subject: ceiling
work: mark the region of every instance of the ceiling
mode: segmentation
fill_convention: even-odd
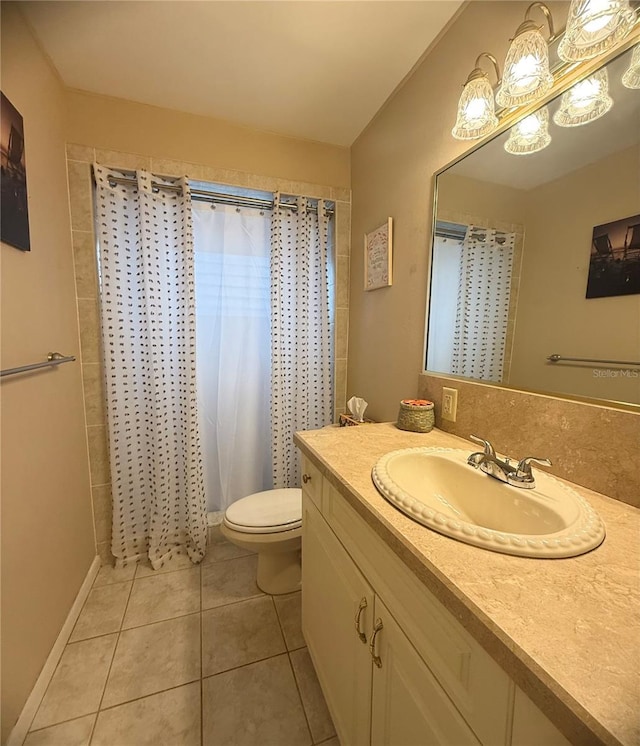
[[[216,118],[267,131],[349,147],[462,4],[457,0],[294,0],[290,1],[216,0],[169,0],[164,2],[97,0],[92,2],[51,0],[20,3],[23,13],[67,87]]]

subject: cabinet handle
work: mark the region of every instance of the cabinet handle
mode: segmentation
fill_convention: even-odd
[[[373,634],[370,642],[369,647],[370,653],[374,663],[378,668],[382,668],[382,661],[380,657],[375,653],[375,645],[376,637],[383,628],[383,623],[381,619],[377,619],[375,623]]]
[[[355,625],[356,631],[360,640],[364,644],[366,644],[367,640],[365,633],[361,631],[360,626],[360,621],[363,610],[368,606],[367,602],[366,597],[363,597],[360,602],[355,618]]]
[[[311,475],[305,474],[303,474],[302,479],[304,484],[307,484],[310,480],[311,482]]]

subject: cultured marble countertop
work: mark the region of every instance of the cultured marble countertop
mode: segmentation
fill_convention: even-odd
[[[447,447],[478,451],[477,445],[435,429],[426,435],[400,431],[391,422],[343,428],[331,427],[296,434],[295,439],[302,452],[313,460],[333,485],[427,587],[436,596],[573,744],[640,744],[640,510],[567,482],[591,504],[606,524],[605,543],[589,553],[570,559],[532,559],[504,555],[468,545],[437,533],[409,519],[379,495],[371,479],[371,470],[378,458],[392,450],[416,447]]]

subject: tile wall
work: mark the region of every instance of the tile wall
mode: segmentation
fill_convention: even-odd
[[[110,549],[111,527],[111,492],[101,354],[96,249],[93,215],[91,163],[95,162],[120,169],[145,169],[160,175],[171,176],[188,175],[191,179],[288,194],[295,194],[336,201],[335,229],[336,303],[335,358],[335,418],[345,410],[348,342],[350,240],[351,232],[351,192],[347,189],[292,181],[190,163],[147,157],[143,155],[105,150],[77,144],[67,144],[67,159],[76,289],[81,346],[81,357],[85,403],[85,413],[89,450],[92,497],[98,554],[104,564],[112,561]]]
[[[468,439],[471,434],[490,440],[498,452],[520,459],[530,455],[552,459],[553,465],[548,471],[560,477],[636,507],[640,507],[640,413],[610,407],[520,391],[430,374],[422,374],[419,379],[418,396],[435,401],[436,427]],[[457,419],[454,424],[441,418],[442,386],[458,389]]]

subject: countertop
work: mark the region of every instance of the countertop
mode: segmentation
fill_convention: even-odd
[[[465,544],[439,534],[409,519],[379,495],[371,479],[371,469],[380,457],[392,450],[416,447],[444,447],[477,450],[477,445],[435,429],[425,435],[398,430],[392,422],[354,427],[330,427],[296,434],[295,441],[305,455],[311,458],[341,494],[500,665],[570,741],[577,744],[599,743],[632,746],[640,745],[640,510],[566,481],[592,505],[605,523],[607,535],[601,547],[578,557],[565,559],[532,559],[504,555]]]

